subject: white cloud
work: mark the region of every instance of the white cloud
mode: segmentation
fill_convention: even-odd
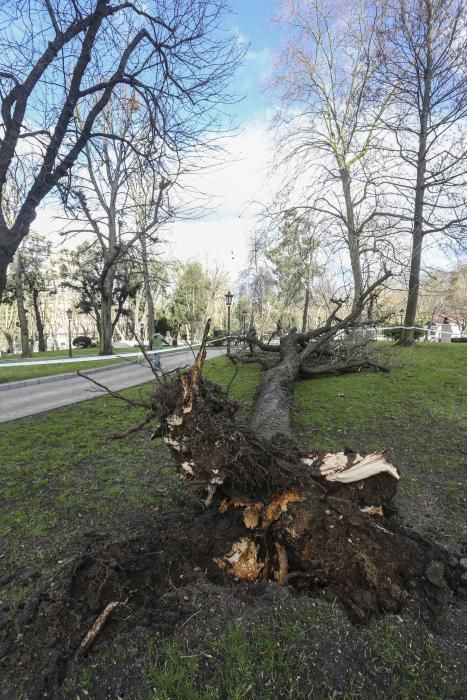
[[[254,229],[259,202],[270,201],[273,185],[270,174],[270,164],[272,160],[273,148],[268,132],[266,119],[247,123],[242,132],[226,140],[226,154],[224,162],[209,170],[192,176],[189,185],[209,196],[208,205],[215,208],[205,218],[198,220],[186,220],[175,222],[162,237],[169,241],[172,255],[182,260],[197,259],[210,267],[219,266],[229,273],[233,282],[247,261],[248,234]],[[64,223],[56,218],[64,215],[50,203],[41,207],[31,229],[49,237],[58,246],[73,247],[84,239],[78,235],[65,241],[58,233]]]
[[[213,204],[218,208],[205,219],[200,221],[182,221],[174,224],[170,237],[173,243],[173,254],[180,259],[197,258],[211,265],[217,264],[225,269],[234,279],[246,263],[248,235],[253,229],[259,201],[263,203],[270,200],[274,185],[270,172],[273,150],[272,143],[267,132],[267,123],[257,121],[246,126],[242,133],[229,139],[227,147],[231,156],[224,165],[194,178],[194,184],[198,189],[211,195]]]

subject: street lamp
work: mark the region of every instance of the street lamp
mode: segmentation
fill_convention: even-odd
[[[227,329],[228,333],[227,342],[227,354],[230,355],[230,344],[231,322],[231,307],[233,296],[233,294],[229,291],[225,296],[228,314],[228,318]]]
[[[66,310],[66,315],[68,319],[68,330],[69,350],[69,356],[71,359],[72,355],[72,349],[71,328],[71,322],[73,313],[71,309]]]
[[[400,321],[401,329],[403,324],[404,309],[400,309],[399,313],[400,315]]]

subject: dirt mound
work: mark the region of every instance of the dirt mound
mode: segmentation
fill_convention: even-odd
[[[188,517],[178,514],[166,518],[158,528],[151,527],[123,542],[112,542],[107,535],[89,533],[83,545],[83,554],[74,560],[58,575],[46,582],[41,591],[22,602],[16,618],[0,625],[4,627],[0,655],[7,669],[14,672],[17,667],[22,668],[28,698],[53,697],[66,676],[69,665],[80,656],[82,642],[98,618],[110,603],[118,603],[98,633],[96,643],[101,643],[135,626],[152,627],[164,635],[169,634],[192,613],[192,607],[184,601],[183,588],[209,566],[213,567],[211,552],[215,550],[216,537],[207,539],[205,527],[210,528],[209,518]]]
[[[439,624],[446,604],[451,598],[452,573],[441,553],[404,535],[367,525],[368,515],[349,517],[348,510],[355,505],[336,499],[331,504],[315,500],[313,510],[304,507],[303,501],[290,498],[286,509],[279,503],[267,503],[258,515],[262,522],[268,513],[271,520],[266,528],[245,529],[246,505],[224,504],[220,511],[177,513],[123,542],[113,542],[94,534],[89,535],[82,555],[71,563],[60,575],[48,581],[39,594],[27,599],[10,625],[6,627],[0,655],[11,673],[21,668],[27,698],[59,697],[59,689],[71,667],[79,663],[80,655],[92,652],[93,647],[80,651],[84,638],[110,603],[118,603],[96,636],[94,645],[101,645],[139,626],[168,636],[185,623],[196,610],[185,590],[201,579],[244,591],[245,595],[255,597],[266,579],[277,579],[276,572],[284,566],[283,551],[287,550],[287,569],[282,569],[285,578],[277,582],[296,591],[340,601],[354,621],[364,622],[376,611],[397,611],[407,602],[420,607],[426,619]],[[245,536],[247,530],[250,544],[249,556],[255,551],[256,576],[240,576],[240,569],[231,572],[232,557],[228,555]],[[278,546],[277,537],[292,516],[295,530],[289,533],[291,542]],[[300,539],[299,526],[314,533],[314,538]],[[233,573],[247,581],[234,581],[228,573]],[[343,512],[346,516],[344,529],[340,527]]]

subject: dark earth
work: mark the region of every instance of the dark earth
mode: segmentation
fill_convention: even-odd
[[[149,638],[158,639],[169,636],[182,628],[186,635],[196,636],[203,627],[230,618],[232,606],[247,610],[249,615],[273,614],[278,601],[289,606],[301,604],[305,579],[298,577],[284,587],[268,581],[238,582],[220,571],[212,560],[226,551],[226,544],[244,531],[237,511],[231,511],[229,517],[212,511],[202,511],[192,501],[185,513],[168,514],[158,523],[122,542],[112,542],[108,535],[90,532],[82,541],[82,556],[73,560],[59,577],[49,579],[41,589],[22,603],[13,621],[8,610],[3,610],[0,618],[3,636],[1,653],[7,688],[0,697],[12,698],[12,688],[18,689],[17,697],[38,698],[70,698],[65,682],[86,660],[77,653],[82,640],[98,616],[110,601],[119,601],[120,605],[111,615],[88,652],[89,656],[107,649],[122,654],[128,639],[144,646]],[[452,623],[461,571],[458,560],[426,543],[399,536],[398,543],[403,545],[400,575],[406,577],[407,597],[400,606],[408,620],[426,624],[442,633],[444,628]],[[324,572],[306,590],[305,610],[317,597],[317,604],[340,601],[352,619],[361,622],[354,608],[374,609],[377,580],[370,594],[364,574],[365,567],[329,570],[324,576],[325,554],[320,562],[314,561],[315,570]],[[126,697],[146,697],[139,675],[131,673],[132,659],[129,667],[122,676],[122,669],[109,666],[103,676],[99,676],[91,697],[99,698]],[[377,607],[395,610],[393,601],[380,589]],[[427,564],[420,569],[421,552]],[[328,545],[335,552],[335,543],[330,541]]]

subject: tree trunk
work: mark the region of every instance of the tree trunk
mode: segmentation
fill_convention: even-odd
[[[14,235],[3,219],[3,223],[0,223],[0,303],[2,298],[2,294],[6,287],[8,268],[10,264],[14,261],[15,255],[21,242],[23,236]],[[28,231],[27,227],[26,234]]]
[[[13,336],[10,332],[3,330],[3,334],[7,342],[7,353],[12,354],[14,353],[14,347]]]
[[[47,348],[46,345],[46,341],[44,331],[44,326],[40,310],[39,301],[39,290],[33,288],[32,294],[32,298],[36,325],[38,337],[38,348],[39,352],[45,352]]]
[[[400,345],[409,346],[415,344],[415,333],[412,327],[415,325],[418,305],[423,238],[424,237],[423,224],[427,159],[428,128],[429,124],[431,99],[432,67],[433,60],[432,51],[432,10],[431,3],[427,2],[427,9],[429,13],[427,39],[427,51],[426,66],[423,78],[423,97],[419,116],[420,120],[419,143],[417,158],[413,227],[413,235],[408,294],[404,325],[409,327],[401,332]]]
[[[417,230],[414,230],[413,236],[411,258],[410,271],[407,302],[404,323],[405,328],[401,330],[401,336],[399,344],[405,346],[412,346],[415,342],[415,332],[413,328],[415,325],[418,306],[420,279],[421,262],[423,241],[423,234],[420,229],[421,227],[417,226]]]
[[[304,309],[303,307],[302,323],[301,332],[304,333],[307,331],[308,322],[308,318],[310,299],[310,290],[308,284],[305,291]]]
[[[101,303],[100,326],[100,355],[111,355],[113,351],[112,344],[112,338],[113,334],[112,327],[112,296],[114,276],[112,270],[109,270],[101,286]]]
[[[142,254],[142,265],[144,290],[147,308],[147,330],[149,349],[152,350],[152,341],[155,330],[155,321],[154,304],[150,282],[147,254],[147,245],[146,238],[143,234],[141,238]]]
[[[256,434],[265,439],[271,439],[275,434],[291,436],[290,414],[293,401],[293,383],[298,378],[300,363],[299,356],[295,349],[296,339],[296,334],[292,333],[281,339],[281,362],[274,367],[265,371],[263,375],[256,395],[254,412],[251,421],[251,428]]]
[[[22,274],[23,270],[22,259],[19,250],[16,255],[15,287],[19,321],[20,325],[21,343],[21,358],[27,358],[31,357],[31,352],[29,338],[29,333],[27,317],[24,301],[24,290]]]
[[[348,246],[354,285],[353,305],[351,309],[355,309],[363,293],[363,280],[361,266],[359,245],[358,234],[356,228],[354,209],[351,191],[351,181],[349,172],[345,166],[340,168],[340,175],[344,195],[346,211],[346,218],[348,241]]]

